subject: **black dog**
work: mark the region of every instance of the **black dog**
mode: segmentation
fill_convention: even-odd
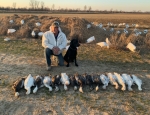
[[[77,53],[77,47],[81,46],[80,45],[78,39],[72,39],[70,43],[70,45],[64,57],[64,59],[67,63],[66,67],[69,67],[69,62],[73,62],[74,61],[75,62],[75,66],[78,66],[76,59]]]

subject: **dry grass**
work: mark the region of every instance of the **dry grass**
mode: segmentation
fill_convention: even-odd
[[[111,22],[115,24],[123,23],[123,22],[131,25],[132,24],[139,24],[140,26],[138,27],[139,31],[143,31],[143,29],[148,28],[150,28],[150,27],[144,27],[145,25],[149,26],[149,22],[145,21],[149,18],[149,15],[143,14],[129,15],[131,14],[92,14],[86,15],[88,14],[79,15],[81,14],[77,15],[69,14],[67,18],[65,14],[64,17],[63,17],[59,15],[55,15],[53,14],[52,16],[46,15],[48,16],[44,15],[45,16],[39,14],[35,15],[25,15],[21,14],[23,15],[13,15],[1,17],[0,20],[1,27],[0,28],[0,35],[4,36],[5,34],[9,37],[18,38],[22,39],[23,38],[32,38],[31,33],[33,30],[37,33],[41,31],[44,32],[48,31],[51,24],[54,20],[56,20],[60,23],[62,31],[66,34],[68,40],[73,38],[71,37],[75,35],[75,34],[79,36],[80,42],[85,43],[85,41],[90,37],[95,35],[96,41],[94,42],[98,42],[105,41],[106,37],[108,37],[112,44],[117,45],[114,47],[124,47],[130,42],[134,43],[137,46],[141,46],[143,45],[150,46],[150,42],[149,41],[150,37],[148,35],[144,34],[139,35],[138,37],[134,36],[134,32],[133,31],[134,27],[130,27],[128,30],[129,32],[127,35],[123,34],[123,29],[126,27],[109,26],[109,28],[106,23]],[[105,31],[101,28],[99,28],[94,25],[89,29],[86,28],[87,24],[91,23],[92,22],[99,24],[97,23],[103,23],[103,25],[107,30]],[[13,28],[17,30],[16,32],[11,34],[7,34],[7,29],[11,29],[9,28]],[[42,24],[40,27],[36,27],[34,23],[39,22]],[[122,33],[121,35],[117,35],[115,34],[117,30],[120,30]],[[20,22],[23,18],[26,24],[22,25],[21,26]],[[9,20],[11,20],[12,18],[15,22],[13,24],[9,24]],[[115,28],[114,32],[110,32],[110,28]]]
[[[25,89],[20,92],[21,96],[17,100],[14,96],[14,93],[11,89],[12,82],[18,78],[23,77],[30,73],[33,75],[42,74],[47,76],[50,72],[45,71],[45,67],[43,59],[43,50],[40,39],[30,39],[12,40],[7,42],[3,41],[4,37],[0,37],[0,78],[1,78],[0,83],[0,114],[31,114],[35,115],[40,114],[70,114],[107,115],[134,115],[132,114],[141,115],[149,115],[150,101],[149,83],[150,75],[149,77],[150,69],[150,54],[149,49],[142,46],[138,52],[133,53],[129,51],[116,48],[112,47],[110,49],[98,47],[95,43],[89,44],[81,44],[78,50],[78,57],[79,67],[77,68],[73,65],[69,68],[64,68],[54,67],[50,74],[57,74],[64,71],[70,74],[74,74],[74,72],[84,73],[85,71],[89,73],[96,72],[103,73],[117,71],[121,73],[136,74],[142,79],[143,83],[142,87],[144,91],[138,92],[136,84],[132,87],[134,91],[132,92],[126,91],[122,92],[120,89],[116,90],[113,86],[109,85],[106,90],[103,90],[101,86],[98,92],[93,91],[89,92],[88,86],[84,87],[84,94],[82,94],[77,91],[73,91],[73,87],[69,87],[69,91],[64,91],[62,86],[59,88],[62,89],[58,92],[49,92],[47,88],[43,88],[39,90],[37,94],[25,95]],[[134,22],[137,17],[132,15],[128,16],[127,15],[119,17],[118,15],[114,15],[114,18],[120,18],[120,23],[129,18],[132,18]],[[91,17],[94,19],[101,17],[99,21],[107,19],[111,17],[111,15],[96,15]],[[134,41],[135,37],[127,36],[128,41]],[[118,40],[117,36],[112,38],[112,42],[116,44],[118,43],[114,40]],[[150,16],[144,15],[141,18],[138,14],[139,18],[140,22],[144,16],[145,20]],[[26,19],[30,19],[37,18],[36,16],[26,16]],[[122,42],[126,37],[122,35],[122,40],[121,38],[118,44]],[[70,20],[69,18],[64,18],[63,22]],[[139,41],[145,37],[136,38]],[[147,34],[147,41],[149,41],[149,34]],[[48,18],[40,16],[40,19]],[[46,26],[41,29],[48,28],[48,26]],[[90,18],[90,15],[85,18]],[[73,18],[76,15],[72,15]]]

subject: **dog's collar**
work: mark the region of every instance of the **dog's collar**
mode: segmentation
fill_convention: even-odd
[[[70,49],[74,50],[78,50],[76,49],[78,48],[74,49],[70,47]]]

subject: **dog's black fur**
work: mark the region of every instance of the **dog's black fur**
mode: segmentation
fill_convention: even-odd
[[[69,62],[73,62],[74,61],[75,62],[75,66],[78,66],[76,59],[77,53],[77,47],[81,46],[80,45],[78,39],[76,38],[77,39],[72,39],[70,43],[70,45],[64,57],[64,59],[67,63],[66,67],[69,67]]]

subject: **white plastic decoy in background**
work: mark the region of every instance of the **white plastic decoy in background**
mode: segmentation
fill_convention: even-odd
[[[120,34],[121,32],[119,30],[115,33]]]
[[[13,33],[17,30],[14,29],[8,29],[7,33]]]
[[[146,29],[142,32],[145,34],[149,33],[148,32],[148,30]]]
[[[87,24],[87,29],[91,28],[91,24]]]
[[[113,32],[114,30],[114,28],[112,28],[111,27],[110,32]]]
[[[114,85],[116,90],[117,88],[118,90],[119,86],[114,76],[116,76],[111,73],[107,73],[107,75],[112,86],[113,85]]]
[[[132,75],[133,81],[138,87],[138,90],[142,91],[141,84],[142,86],[142,80],[137,77],[138,76]]]
[[[103,24],[101,23],[97,26],[100,28],[104,27],[103,26]]]
[[[22,20],[20,22],[22,26],[24,24],[24,20]]]
[[[107,48],[109,48],[111,44],[108,38],[106,38]]]
[[[34,86],[34,79],[30,73],[27,78],[26,77],[24,84],[24,88],[28,91],[26,93],[27,95],[31,93],[31,87]]]
[[[111,44],[109,40],[107,39],[109,38],[106,38],[106,42],[100,42],[96,44],[100,46],[102,47],[106,47],[109,48]]]
[[[128,90],[130,91],[134,90],[130,87],[133,85],[133,80],[130,75],[126,74],[122,74],[122,78],[124,79],[125,83],[128,87]]]
[[[128,34],[128,30],[124,29],[124,33],[127,34]]]
[[[106,31],[106,28],[103,27],[103,30]]]
[[[35,38],[35,32],[33,30],[31,34],[33,38],[34,36]]]
[[[136,50],[136,46],[130,42],[131,43],[127,43],[129,44],[125,47],[128,48],[130,51],[135,52]]]
[[[89,38],[88,38],[86,42],[87,43],[89,43],[95,40],[95,37],[93,36]]]
[[[10,41],[10,38],[5,38],[4,41]]]
[[[43,36],[43,32],[39,32],[38,35],[38,36],[42,37]]]
[[[15,21],[11,20],[8,22],[12,24],[12,23]]]
[[[117,81],[121,86],[122,84],[122,86],[121,90],[124,91],[126,90],[126,87],[124,79],[121,77],[121,75],[115,72],[114,71],[114,75],[116,76],[117,80]]]
[[[61,82],[64,86],[64,89],[67,90],[69,89],[67,87],[70,83],[69,78],[67,74],[65,73],[61,73]]]
[[[36,24],[36,26],[41,26],[41,23],[38,22],[34,24]]]
[[[96,44],[102,47],[107,47],[107,43],[105,42],[100,42],[96,43]]]

